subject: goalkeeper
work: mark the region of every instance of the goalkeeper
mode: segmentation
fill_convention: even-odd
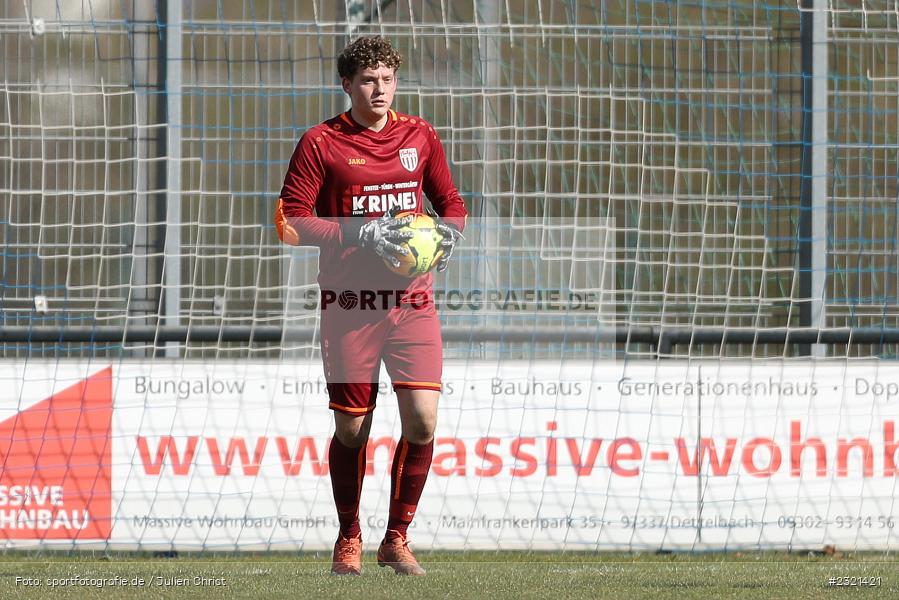
[[[383,261],[399,265],[397,257],[408,251],[401,244],[410,234],[401,230],[411,217],[396,217],[399,211],[423,212],[425,194],[434,208],[444,250],[436,270],[445,270],[468,214],[453,183],[441,143],[433,127],[419,118],[398,113],[390,108],[397,88],[396,73],[403,59],[383,37],[359,37],[338,55],[337,66],[343,89],[349,96],[352,108],[308,130],[299,141],[290,161],[274,218],[280,239],[287,244],[320,246],[319,283],[322,291],[321,322],[321,354],[336,431],[329,448],[330,477],[340,526],[331,573],[360,575],[362,542],[359,518],[359,502],[366,465],[366,448],[377,396],[380,362],[384,362],[397,396],[402,432],[391,468],[391,492],[387,530],[377,553],[378,564],[408,575],[425,574],[407,545],[407,530],[415,513],[430,468],[442,372],[442,343],[438,318],[431,295],[431,273],[408,280],[390,271]],[[385,299],[423,297],[429,301],[381,303]],[[340,306],[325,303],[326,298],[339,298]],[[378,305],[363,301],[376,296]]]

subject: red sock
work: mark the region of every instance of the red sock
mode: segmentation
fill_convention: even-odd
[[[395,454],[391,472],[391,498],[389,512],[389,518],[387,526],[388,532],[393,531],[405,538],[409,525],[412,521],[428,475],[433,455],[433,441],[426,444],[413,444],[401,438]]]
[[[351,448],[344,445],[335,436],[331,440],[328,457],[333,494],[337,511],[341,535],[347,539],[360,536],[361,530],[358,518],[361,489],[366,465],[366,449],[367,443],[357,448]]]

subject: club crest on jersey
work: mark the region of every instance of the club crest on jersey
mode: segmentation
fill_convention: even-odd
[[[411,148],[404,148],[399,150],[399,157],[402,165],[408,172],[414,172],[418,165],[419,159],[417,149],[413,147]]]

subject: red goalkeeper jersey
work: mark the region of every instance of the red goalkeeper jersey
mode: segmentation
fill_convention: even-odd
[[[422,289],[431,285],[431,275],[427,274],[410,281],[389,271],[374,253],[354,245],[355,240],[343,240],[340,224],[352,218],[367,219],[378,217],[392,207],[423,213],[423,194],[427,196],[437,213],[447,221],[462,229],[467,215],[466,207],[452,181],[442,145],[435,129],[423,119],[390,111],[386,125],[377,133],[354,122],[349,113],[343,113],[307,131],[300,140],[291,158],[275,215],[275,222],[280,239],[288,244],[317,246],[321,248],[319,283],[323,288],[350,289],[368,285],[391,289]]]

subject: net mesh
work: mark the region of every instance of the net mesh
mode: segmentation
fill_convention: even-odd
[[[152,342],[5,342],[1,347],[19,391],[16,411],[27,405],[25,359],[46,359],[39,397],[79,380],[85,367],[66,367],[61,358],[145,363],[172,378],[189,376],[159,355],[189,359],[249,360],[285,386],[299,363],[313,370],[317,360],[317,250],[285,247],[277,240],[271,217],[289,157],[303,131],[347,107],[336,77],[336,55],[353,34],[378,33],[390,38],[405,58],[395,109],[427,118],[440,134],[458,187],[475,218],[448,274],[437,278],[444,325],[509,333],[491,341],[448,340],[445,355],[462,366],[459,384],[491,398],[474,408],[472,394],[447,400],[449,429],[484,470],[490,442],[471,423],[487,423],[499,439],[537,439],[540,469],[550,469],[550,448],[564,448],[570,466],[580,460],[554,432],[566,428],[582,454],[600,437],[623,440],[627,430],[661,428],[693,446],[746,418],[745,437],[770,418],[782,419],[777,435],[789,436],[802,411],[776,402],[716,409],[700,402],[670,406],[657,388],[647,388],[648,402],[628,407],[587,396],[584,406],[573,406],[556,390],[496,392],[496,373],[538,360],[562,379],[586,373],[592,389],[616,387],[598,374],[609,359],[655,381],[703,381],[691,367],[674,375],[635,361],[645,358],[728,358],[784,385],[787,371],[769,374],[762,359],[799,357],[802,347],[780,343],[653,345],[637,340],[511,339],[536,327],[720,327],[730,331],[809,327],[803,308],[810,300],[824,301],[824,328],[897,326],[899,287],[897,181],[899,169],[899,37],[896,2],[829,2],[825,11],[827,43],[826,227],[812,241],[803,229],[803,162],[812,150],[804,131],[802,14],[796,2],[519,1],[466,3],[425,0],[354,2],[186,2],[183,8],[179,86],[172,88],[164,3],[34,1],[0,7],[0,324],[6,327],[164,327],[168,298],[177,298],[177,316],[189,327],[267,326],[314,332],[282,341]],[[757,502],[759,525],[736,545],[792,544],[783,524],[807,499],[829,494],[833,510],[822,517],[833,525],[835,513],[858,515],[864,489],[878,506],[866,515],[892,516],[891,487],[849,489],[819,482],[774,494],[755,479],[750,445],[750,472],[723,476],[723,487],[698,487],[685,470],[653,480],[606,495],[599,483],[478,479],[462,492],[441,483],[445,507],[472,495],[480,499],[457,532],[434,545],[463,548],[481,538],[474,514],[509,511],[509,495],[521,492],[534,512],[568,503],[607,524],[635,500],[642,511],[687,504]],[[125,471],[147,476],[162,447],[189,450],[191,414],[176,411],[177,388],[154,391],[127,368],[117,382],[135,393],[168,398],[159,409],[135,400],[130,415],[152,431],[144,445],[119,451]],[[235,488],[218,481],[191,488],[189,498],[213,513],[229,492],[265,499],[295,484],[276,481]],[[825,345],[822,353],[842,369],[836,385],[851,387],[848,357],[894,357],[895,343]],[[826,254],[823,299],[808,296],[803,248],[809,241]],[[841,398],[820,413],[892,444],[880,421],[862,421]],[[267,420],[246,448],[271,432],[268,451],[294,444],[304,425],[279,413],[284,430]],[[653,534],[627,527],[612,537],[631,549],[666,545]],[[183,489],[133,475],[144,487],[145,509]],[[129,520],[132,535],[145,544],[171,544],[171,538]],[[267,535],[247,544],[304,546],[302,535]],[[205,438],[197,437],[197,464],[217,465]],[[518,529],[509,534],[524,547],[539,547],[539,534]],[[318,478],[306,503],[327,503],[327,481]],[[172,168],[181,174],[177,205],[166,203]],[[243,545],[240,524],[210,545]],[[603,533],[552,541],[587,548]],[[223,418],[216,430],[244,436],[240,421]],[[493,300],[487,309],[460,301],[476,291]],[[166,157],[167,135],[180,138],[178,161]],[[659,451],[674,457],[681,447],[667,433]],[[737,377],[720,363],[705,370],[724,381]],[[857,532],[855,546],[894,544]],[[167,101],[181,107],[181,121],[167,123]],[[145,435],[126,426],[115,445]],[[659,527],[690,548],[676,528],[666,520]],[[206,372],[220,375],[243,364],[224,362]],[[234,415],[259,407],[239,396]],[[181,233],[177,251],[165,248],[174,227]],[[817,418],[799,423],[802,432],[827,425]],[[314,396],[304,396],[301,414],[314,414]],[[819,368],[811,361],[797,377],[815,378]],[[859,466],[864,471],[867,452],[859,441]],[[601,237],[587,242],[579,234],[599,230]],[[711,547],[733,547],[713,535]],[[180,281],[165,278],[177,264]],[[588,309],[571,309],[572,295]],[[502,532],[483,537],[499,544]]]

